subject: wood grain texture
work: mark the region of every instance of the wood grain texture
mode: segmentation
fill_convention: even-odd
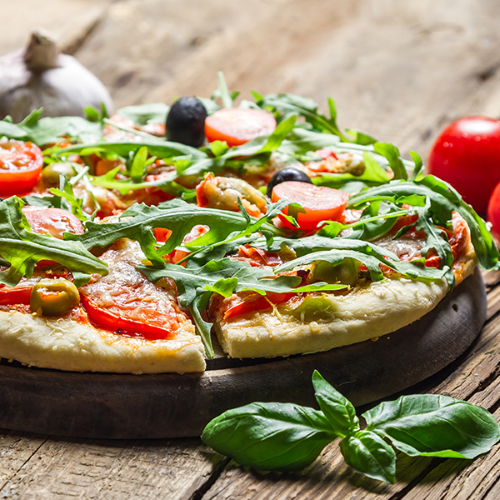
[[[265,92],[291,91],[315,98],[324,106],[327,95],[336,99],[341,126],[358,127],[397,144],[403,152],[411,148],[425,155],[442,126],[460,115],[481,114],[500,117],[500,3],[496,0],[354,0],[346,3],[339,0],[249,0],[240,3],[227,0],[199,1],[125,0],[111,3],[100,0],[45,0],[43,10],[36,0],[20,0],[2,3],[4,18],[9,19],[0,32],[0,54],[24,45],[28,28],[40,24],[63,36],[65,46],[110,87],[117,106],[159,100],[170,102],[174,96],[190,94],[208,95],[215,87],[215,72],[224,69],[229,85],[247,96],[252,88]],[[198,440],[115,442],[55,439],[6,431],[0,434],[0,498],[75,498],[268,499],[381,499],[385,500],[470,499],[496,500],[500,497],[499,448],[472,462],[398,456],[397,484],[389,486],[358,476],[344,464],[333,442],[310,469],[295,475],[259,474],[244,470],[204,448]],[[489,273],[485,278],[489,291],[488,314],[490,318],[480,338],[450,370],[444,370],[413,390],[434,391],[462,397],[494,410],[497,417],[500,403],[499,355],[500,349],[499,291],[500,273]]]

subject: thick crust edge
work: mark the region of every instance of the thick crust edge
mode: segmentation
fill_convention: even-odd
[[[0,312],[0,357],[8,359],[13,359],[30,366],[80,372],[86,371],[141,374],[170,372],[182,374],[188,372],[201,372],[205,370],[204,349],[200,337],[195,335],[193,326],[187,323],[182,325],[183,330],[173,339],[151,341],[138,338],[121,336],[81,323],[65,318],[53,319],[36,316],[15,312]]]

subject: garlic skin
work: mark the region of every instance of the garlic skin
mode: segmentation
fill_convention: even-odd
[[[106,106],[108,113],[112,113],[113,109],[112,101],[108,91],[98,79],[72,56],[61,54],[52,36],[43,30],[37,29],[32,33],[30,42],[26,50],[20,50],[0,57],[0,120],[10,115],[15,123],[20,122],[33,111],[44,107],[43,117],[76,116],[84,117],[83,107],[92,106],[100,110],[101,102]]]

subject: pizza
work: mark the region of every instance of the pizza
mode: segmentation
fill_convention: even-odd
[[[363,132],[342,133],[333,117],[323,116],[311,100],[288,94],[260,96],[235,106],[225,86],[219,90],[224,108],[214,99],[181,98],[170,108],[157,104],[121,108],[116,115],[92,121],[77,117],[41,118],[37,113],[19,124],[0,120],[0,271],[0,357],[30,366],[63,370],[126,373],[203,372],[216,344],[230,358],[278,357],[318,352],[381,337],[420,319],[475,270],[477,263],[486,270],[498,267],[498,252],[486,224],[449,184],[425,173],[421,160],[414,152],[412,161],[403,159],[395,146],[379,142]]]

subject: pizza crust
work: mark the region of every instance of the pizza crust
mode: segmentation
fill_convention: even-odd
[[[284,356],[325,351],[333,348],[365,341],[391,333],[417,320],[432,310],[446,295],[448,288],[446,281],[432,282],[413,281],[408,279],[388,279],[380,282],[373,282],[369,286],[355,289],[345,296],[323,295],[323,300],[330,302],[329,312],[324,314],[316,321],[306,321],[280,307],[274,314],[256,312],[231,322],[224,322],[221,315],[217,312],[216,328],[217,336],[224,350],[232,358],[247,358]]]
[[[90,371],[139,374],[172,372],[179,373],[205,371],[204,349],[200,337],[195,334],[193,325],[188,322],[182,325],[175,338],[152,341],[139,338],[122,336],[99,329],[87,324],[64,318],[52,319],[14,311],[12,312],[0,312],[0,353],[3,358],[16,360],[31,366],[81,372]]]

